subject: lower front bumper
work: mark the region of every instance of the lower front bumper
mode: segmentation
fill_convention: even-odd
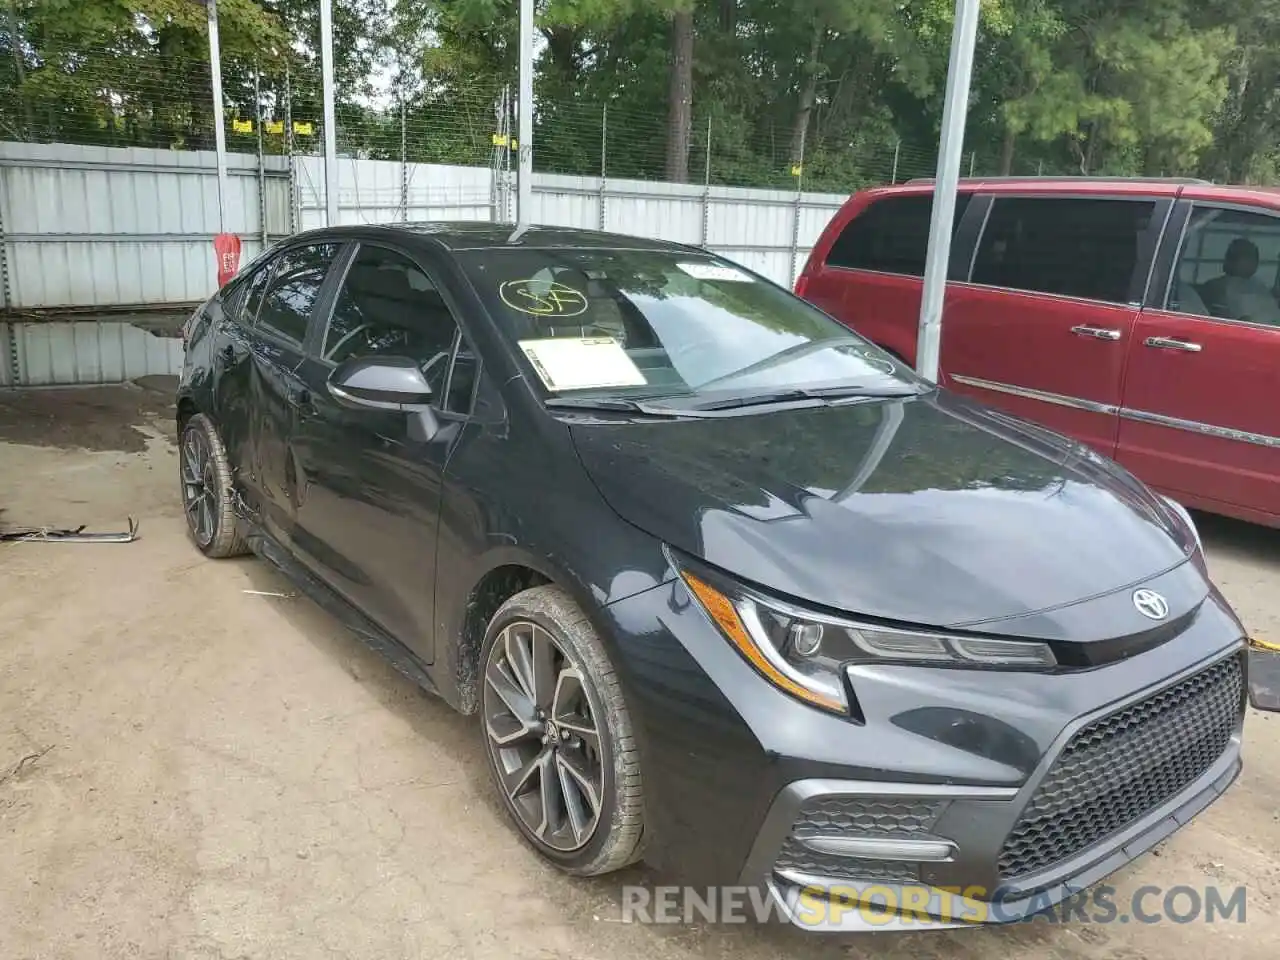
[[[998,819],[1016,815],[1017,791],[906,784],[876,784],[854,781],[804,780],[789,785],[776,800],[757,839],[743,878],[767,876],[765,884],[776,915],[805,930],[832,932],[879,930],[939,929],[1026,921],[1070,900],[1169,837],[1217,799],[1235,780],[1241,769],[1239,738],[1235,738],[1214,765],[1179,795],[1119,833],[1056,869],[1050,881],[1014,887],[929,883],[930,864],[921,864],[920,882],[845,879],[786,868],[777,870],[777,854],[806,802],[818,798],[857,798],[886,804],[943,799],[949,804],[948,822],[973,820],[970,813],[988,810]]]

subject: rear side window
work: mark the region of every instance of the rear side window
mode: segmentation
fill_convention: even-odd
[[[278,258],[258,316],[258,323],[299,344],[305,339],[309,319],[329,267],[335,257],[338,247],[334,242],[293,248],[283,252]]]
[[[977,250],[971,277],[972,282],[1013,289],[1119,303],[1128,303],[1142,235],[1147,229],[1156,208],[1153,200],[997,197],[993,203]]]
[[[252,324],[260,308],[267,284],[273,272],[272,268],[275,263],[269,263],[258,269],[246,286],[247,294],[243,299],[243,311],[240,315],[241,321],[246,324]]]
[[[932,194],[903,196],[888,196],[875,201],[848,223],[834,243],[826,260],[829,266],[869,270],[920,277],[924,274],[932,207]],[[969,198],[968,194],[960,194],[957,199],[953,229],[960,223]]]

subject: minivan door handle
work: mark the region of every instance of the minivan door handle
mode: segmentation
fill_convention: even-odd
[[[1187,352],[1200,352],[1202,348],[1201,344],[1172,337],[1158,336],[1145,338],[1145,345],[1149,347],[1179,350]]]
[[[1071,332],[1075,335],[1108,341],[1117,341],[1121,339],[1121,331],[1116,329],[1099,328],[1086,325],[1078,325],[1071,328]]]

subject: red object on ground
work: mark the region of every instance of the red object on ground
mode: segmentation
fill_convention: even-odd
[[[217,278],[219,289],[234,277],[238,270],[241,250],[241,242],[239,237],[233,234],[220,233],[213,240],[217,265]]]

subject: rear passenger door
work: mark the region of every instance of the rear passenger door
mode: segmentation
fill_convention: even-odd
[[[330,268],[342,246],[335,242],[296,245],[285,249],[278,255],[248,338],[248,368],[250,408],[249,441],[253,450],[251,484],[256,496],[254,505],[269,533],[283,544],[290,544],[296,508],[297,475],[290,448],[300,405],[304,402],[305,385],[296,372],[304,357],[303,346],[311,319]]]
[[[1117,459],[1143,480],[1192,506],[1276,524],[1280,516],[1280,405],[1276,401],[1280,372],[1280,215],[1252,208],[1212,202],[1182,202],[1162,248],[1156,280],[1130,346]]]
[[[1172,202],[1167,199],[1120,196],[1023,196],[1003,194],[977,196],[970,206],[970,216],[983,221],[966,282],[953,284],[946,305],[942,327],[941,362],[943,383],[951,388],[1083,441],[1107,457],[1115,453],[1126,355],[1145,292],[1156,243]]]

